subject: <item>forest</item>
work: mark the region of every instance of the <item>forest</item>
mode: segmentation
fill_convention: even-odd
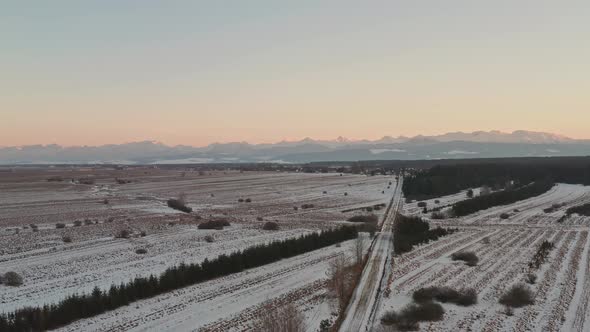
[[[426,243],[432,240],[436,240],[440,237],[445,236],[452,233],[457,230],[451,229],[446,229],[438,227],[434,229],[430,229],[430,224],[419,217],[411,217],[398,214],[393,230],[394,236],[394,250],[396,254],[399,254],[411,251],[414,245]]]
[[[455,203],[452,208],[453,214],[458,217],[465,216],[478,211],[501,205],[505,205],[540,195],[550,190],[555,184],[551,182],[543,181],[539,181],[519,187],[515,189],[511,189],[495,192],[487,195],[479,196]]]
[[[570,163],[565,160],[559,163],[553,160],[537,160],[528,162],[517,163],[499,162],[489,163],[485,162],[468,164],[442,165],[437,165],[425,170],[415,170],[410,172],[411,174],[404,179],[403,190],[406,197],[410,199],[421,200],[454,194],[466,189],[480,187],[485,185],[495,189],[504,189],[508,187],[518,187],[537,181],[590,185],[590,162],[581,162]]]
[[[581,205],[572,207],[567,209],[566,213],[569,215],[574,214],[574,213],[577,214],[585,216],[590,216],[590,203],[589,203]]]

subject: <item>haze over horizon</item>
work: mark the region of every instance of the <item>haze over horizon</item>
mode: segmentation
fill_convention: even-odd
[[[521,129],[561,134],[576,139],[587,138],[590,115],[590,46],[589,3],[585,1],[460,1],[451,4],[438,1],[376,1],[360,7],[349,1],[322,1],[314,3],[261,1],[237,2],[229,6],[215,2],[145,1],[140,5],[123,1],[114,6],[99,2],[15,3],[4,5],[0,17],[0,146],[14,146],[55,143],[66,146],[97,145],[154,140],[170,145],[204,146],[214,142],[274,143],[284,140],[293,141],[308,137],[323,140],[339,137],[374,140],[387,135],[398,136],[434,135],[456,131],[497,130],[508,132]]]
[[[243,143],[254,145],[274,145],[282,143],[302,143],[307,141],[320,143],[325,142],[345,143],[374,142],[378,142],[384,140],[393,140],[397,142],[404,142],[422,138],[431,140],[452,141],[473,141],[490,142],[490,143],[503,141],[513,143],[521,142],[540,143],[557,142],[564,143],[583,142],[590,141],[590,138],[574,138],[556,133],[539,132],[523,130],[518,130],[511,132],[504,132],[496,130],[486,131],[481,131],[466,132],[461,131],[453,132],[439,133],[432,135],[427,135],[419,134],[411,136],[401,135],[384,135],[375,139],[367,138],[352,138],[342,136],[327,138],[304,137],[292,139],[284,139],[275,141],[251,142],[243,140],[239,141],[217,141],[208,143],[204,145],[176,144],[171,144],[157,140],[151,139],[146,139],[134,141],[117,142],[113,142],[95,145],[89,145],[79,144],[67,145],[51,142],[11,146],[13,147],[58,145],[66,148],[71,147],[95,147],[111,145],[122,145],[149,142],[155,144],[162,144],[168,146],[178,146],[205,147],[217,144],[226,145],[224,144]],[[5,148],[10,146],[0,145],[0,148]]]

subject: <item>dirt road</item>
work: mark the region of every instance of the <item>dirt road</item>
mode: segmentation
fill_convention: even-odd
[[[345,318],[341,326],[340,331],[347,332],[369,331],[373,324],[375,307],[381,294],[381,286],[384,278],[385,270],[389,261],[392,257],[393,249],[393,235],[392,231],[397,213],[402,204],[402,190],[403,178],[397,182],[390,207],[379,232],[371,245],[372,246],[369,259],[363,271],[361,279],[354,293],[346,312]]]

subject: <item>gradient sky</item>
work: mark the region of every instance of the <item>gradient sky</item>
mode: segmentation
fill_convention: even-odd
[[[525,0],[463,1],[419,0],[397,1],[171,1],[22,1],[2,1],[0,8],[0,146],[32,144],[94,145],[154,139],[169,144],[203,145],[216,141],[274,142],[285,139],[349,137],[374,139],[386,135],[409,135],[496,129],[506,131],[521,129],[555,132],[577,138],[590,138],[590,1]]]

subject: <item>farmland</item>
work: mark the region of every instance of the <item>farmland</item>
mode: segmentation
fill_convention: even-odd
[[[469,307],[443,302],[444,319],[420,324],[420,330],[441,331],[586,331],[590,326],[590,217],[567,211],[590,202],[590,186],[558,183],[543,194],[506,205],[496,206],[460,217],[449,217],[452,205],[467,199],[468,190],[423,201],[403,201],[394,176],[229,170],[197,171],[179,166],[172,168],[136,167],[117,169],[102,167],[18,168],[0,171],[0,273],[15,271],[23,277],[24,284],[15,288],[0,284],[0,312],[10,312],[24,307],[55,303],[73,294],[91,293],[95,287],[107,291],[110,286],[128,282],[134,278],[160,274],[170,267],[198,263],[253,246],[295,237],[347,224],[350,217],[375,213],[384,229],[373,241],[366,241],[364,251],[369,259],[350,306],[342,331],[356,324],[355,317],[362,317],[362,325],[384,332],[392,327],[381,325],[380,318],[393,309],[398,311],[411,302],[414,291],[429,287],[470,288],[477,292],[477,303]],[[303,315],[308,331],[317,331],[322,321],[335,321],[339,311],[336,299],[327,286],[330,263],[341,256],[354,260],[355,240],[342,243],[177,289],[63,326],[59,331],[247,331],[256,330],[256,320],[269,309],[294,304]],[[416,245],[409,252],[394,254],[388,235],[398,211],[403,215],[421,217],[435,227],[452,228],[457,230],[434,241]],[[534,303],[510,312],[498,301],[509,287],[524,282],[533,292]],[[473,252],[479,260],[471,265],[451,259],[457,252]],[[183,201],[193,212],[185,213],[169,207],[167,203],[171,198]],[[230,224],[220,229],[204,229],[198,225],[212,220]],[[547,242],[552,245],[540,262],[532,267],[542,244]],[[265,222],[276,222],[279,230],[263,230]],[[475,197],[487,190],[471,188]],[[395,210],[385,208],[391,202]]]
[[[362,208],[388,203],[394,193],[395,177],[357,175],[222,171],[200,172],[182,169],[135,168],[119,169],[101,167],[63,168],[22,168],[3,170],[0,175],[0,273],[15,271],[23,277],[24,285],[17,287],[0,286],[1,311],[8,312],[19,308],[58,302],[71,294],[90,293],[96,286],[106,291],[113,284],[119,284],[137,277],[161,274],[169,267],[199,262],[255,245],[298,236],[344,224]],[[295,302],[305,316],[307,326],[312,330],[317,328],[322,320],[332,319],[337,311],[326,289],[326,273],[329,261],[338,255],[352,256],[352,240],[342,244],[304,254],[157,296],[92,318],[85,319],[63,327],[63,331],[164,330],[168,329],[218,331],[249,329],[263,307]],[[166,206],[167,199],[181,197],[194,212],[183,213]],[[222,230],[198,229],[203,220],[225,220],[231,224]],[[261,226],[269,220],[279,224],[278,231],[264,231]],[[372,212],[381,216],[385,209]]]
[[[478,302],[475,306],[464,307],[451,304],[443,304],[446,312],[442,321],[421,324],[422,330],[441,331],[585,331],[590,327],[590,311],[588,307],[588,295],[590,291],[590,263],[588,234],[590,218],[576,215],[563,218],[568,207],[590,202],[590,188],[578,185],[558,184],[547,193],[508,205],[483,210],[464,217],[431,221],[444,226],[458,227],[461,231],[417,248],[411,252],[395,257],[387,290],[390,295],[384,298],[380,307],[380,317],[389,310],[398,310],[412,301],[412,293],[420,288],[446,286],[455,289],[473,288],[478,294]],[[511,285],[525,282],[529,269],[528,264],[543,241],[551,241],[554,246],[544,264],[534,271],[537,281],[530,286],[534,294],[534,304],[516,310],[508,316],[503,306],[498,303],[499,298]],[[461,251],[475,252],[480,262],[472,268],[461,262],[451,260],[451,254]],[[438,198],[438,204],[432,200],[426,201],[429,207],[451,204],[465,198],[464,193]],[[404,205],[405,214],[423,215],[415,202]],[[376,322],[375,327],[382,327]]]

